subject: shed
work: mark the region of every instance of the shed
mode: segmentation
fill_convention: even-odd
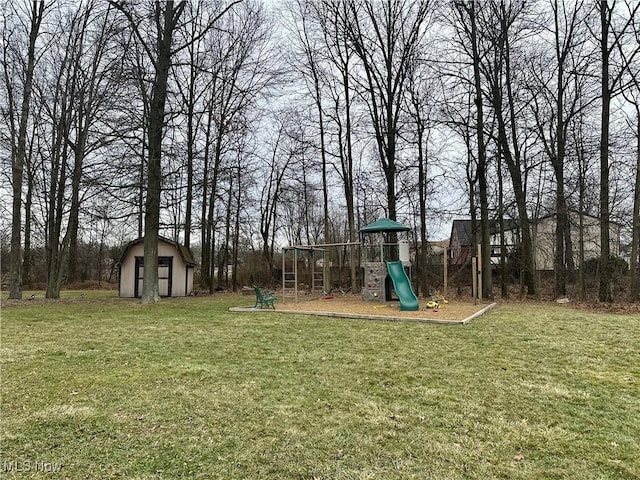
[[[176,297],[187,296],[192,293],[194,284],[194,270],[197,265],[189,248],[174,241],[163,237],[159,237],[158,244],[158,274],[159,292],[161,297]],[[119,297],[141,297],[142,290],[144,265],[144,237],[131,241],[125,248],[120,260],[119,275]]]

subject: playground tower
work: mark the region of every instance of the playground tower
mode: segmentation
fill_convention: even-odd
[[[386,218],[382,218],[360,229],[362,240],[362,251],[361,266],[363,270],[363,283],[362,294],[364,300],[385,302],[393,299],[393,292],[402,303],[410,304],[408,310],[413,305],[415,296],[410,286],[410,273],[411,265],[409,255],[409,242],[405,239],[398,240],[398,235],[409,231],[411,228]],[[392,261],[395,267],[390,273],[389,266]],[[401,262],[402,268],[398,270],[399,262]],[[405,284],[399,288],[399,282]],[[408,290],[407,292],[397,290]],[[417,304],[417,297],[414,302]]]

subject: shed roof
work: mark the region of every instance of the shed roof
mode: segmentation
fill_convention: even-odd
[[[192,266],[196,266],[197,264],[194,259],[191,251],[188,247],[165,237],[159,236],[158,238],[159,242],[163,242],[169,244],[173,246],[178,250],[183,261],[187,265]],[[144,242],[144,237],[141,237],[132,241],[126,246],[120,259],[121,264],[134,246]]]
[[[374,222],[360,229],[360,233],[390,232],[408,231],[412,229],[395,221],[386,218],[380,218]]]

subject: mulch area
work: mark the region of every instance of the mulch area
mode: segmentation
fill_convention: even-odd
[[[283,304],[281,295],[277,297],[276,309],[282,311],[330,312],[339,313],[394,317],[423,318],[437,320],[463,320],[488,306],[491,302],[485,301],[474,304],[469,298],[451,298],[448,304],[441,304],[436,312],[426,306],[428,299],[420,299],[420,311],[400,311],[399,302],[380,303],[363,301],[361,295],[349,295],[337,295],[326,298],[304,299],[304,297],[296,303],[292,299]],[[633,315],[640,315],[640,303],[618,303],[584,302],[570,301],[565,307],[588,312]],[[537,303],[548,305],[559,305],[554,300],[546,301],[528,299],[521,301],[512,299],[499,302],[505,304],[524,303],[528,304]]]
[[[301,300],[296,304],[292,299],[283,304],[281,296],[276,303],[276,310],[281,311],[330,312],[337,313],[378,316],[415,318],[439,320],[463,320],[478,312],[491,304],[489,302],[482,302],[476,303],[453,300],[446,304],[441,303],[439,308],[435,310],[426,306],[428,300],[420,299],[420,311],[401,311],[399,302],[365,302],[360,295],[338,295],[319,299]]]

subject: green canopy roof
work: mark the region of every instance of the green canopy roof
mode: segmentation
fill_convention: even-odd
[[[412,229],[411,228],[394,221],[387,218],[382,218],[360,229],[360,233],[390,232],[408,231]]]

